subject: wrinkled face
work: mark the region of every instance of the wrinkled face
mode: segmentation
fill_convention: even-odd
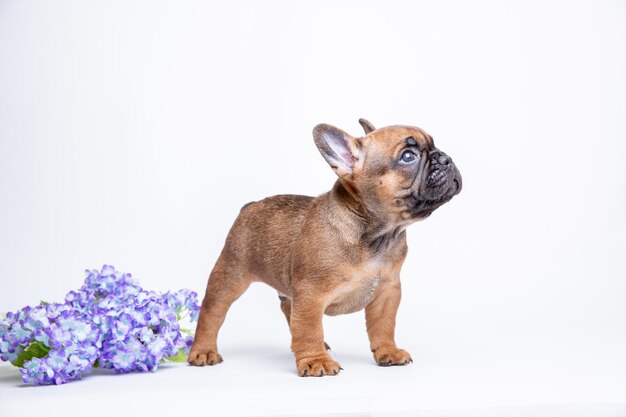
[[[401,220],[419,220],[427,217],[435,210],[461,191],[462,183],[461,175],[450,157],[435,147],[432,137],[422,130],[417,128],[400,126],[394,126],[376,130],[361,139],[363,160],[362,167],[354,172],[355,185],[362,191],[364,203],[398,215]]]
[[[419,128],[404,126],[391,126],[375,130],[368,121],[361,121],[367,135],[360,138],[354,138],[341,130],[328,125],[318,125],[314,130],[315,141],[322,154],[343,182],[358,198],[373,215],[395,225],[404,225],[426,218],[435,210],[461,191],[462,183],[461,175],[449,156],[435,147],[432,137]]]

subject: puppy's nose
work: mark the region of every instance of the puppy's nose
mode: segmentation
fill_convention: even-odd
[[[440,165],[448,165],[450,162],[450,158],[445,154],[441,152],[437,151],[433,151],[430,156],[431,158],[431,162]]]

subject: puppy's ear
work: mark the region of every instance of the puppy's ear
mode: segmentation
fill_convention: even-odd
[[[327,124],[319,124],[313,130],[313,135],[315,143],[322,155],[335,172],[341,178],[350,176],[361,157],[361,145],[357,139],[351,136],[342,130]]]
[[[369,121],[363,118],[360,118],[359,121],[360,124],[364,130],[364,131],[366,135],[377,129],[369,122]]]

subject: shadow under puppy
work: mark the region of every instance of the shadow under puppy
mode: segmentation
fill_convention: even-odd
[[[412,361],[409,353],[397,347],[394,338],[396,315],[401,296],[400,271],[407,252],[405,227],[426,217],[461,191],[461,175],[450,158],[435,147],[432,137],[421,129],[407,126],[393,126],[376,129],[366,120],[359,119],[367,135],[356,138],[333,126],[321,124],[313,129],[314,141],[322,155],[339,177],[332,190],[316,198],[297,195],[279,195],[245,205],[231,228],[222,251],[210,275],[199,318],[195,339],[188,357],[189,364],[200,366],[220,363],[222,358],[217,349],[216,339],[228,309],[253,281],[262,281],[276,289],[291,331],[297,371],[300,376],[336,375],[342,367],[328,355],[322,328],[322,316],[351,313],[365,308],[367,331],[375,361],[380,365],[403,365]]]

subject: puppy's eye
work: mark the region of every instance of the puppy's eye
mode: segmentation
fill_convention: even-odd
[[[417,160],[417,155],[413,152],[409,150],[405,150],[402,154],[400,159],[402,163],[411,163]]]

